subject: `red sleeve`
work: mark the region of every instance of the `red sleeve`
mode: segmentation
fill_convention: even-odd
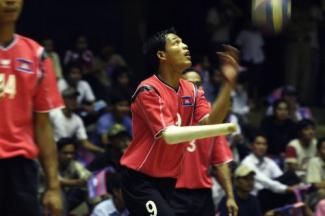
[[[214,138],[212,152],[212,158],[211,163],[215,165],[222,164],[226,163],[233,160],[233,156],[231,151],[228,145],[228,142],[225,136],[219,136]]]
[[[194,121],[197,122],[201,121],[203,118],[209,114],[211,109],[209,104],[206,99],[204,95],[204,91],[200,89],[198,89],[198,95],[197,95],[195,111]]]
[[[53,70],[52,61],[47,56],[45,59],[41,61],[39,70],[41,71],[42,76],[39,81],[34,97],[34,111],[37,112],[47,112],[52,109],[62,107],[64,106],[64,104],[58,89],[56,81],[55,74]]]
[[[285,157],[286,161],[288,159],[296,159],[297,157],[297,153],[295,148],[291,146],[288,146],[286,149],[285,153]]]
[[[174,118],[166,107],[165,103],[158,93],[153,89],[149,89],[151,90],[147,90],[140,93],[139,94],[134,102],[138,107],[138,113],[151,129],[152,133],[155,137],[164,129],[169,126],[175,124],[175,122]]]

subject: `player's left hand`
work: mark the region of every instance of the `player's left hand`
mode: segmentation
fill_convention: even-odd
[[[44,211],[44,215],[58,216],[62,216],[62,209],[63,211],[62,203],[62,199],[60,189],[48,189],[45,193],[43,199]]]
[[[235,48],[229,45],[223,45],[223,47],[225,51],[223,52],[217,52],[221,65],[221,72],[225,78],[227,82],[233,86],[234,86],[236,81],[239,69],[239,51]]]
[[[228,215],[229,216],[237,216],[238,214],[238,207],[234,199],[235,198],[228,198],[226,204]]]

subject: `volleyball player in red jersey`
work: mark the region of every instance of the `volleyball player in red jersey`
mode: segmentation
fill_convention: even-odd
[[[8,216],[17,215],[31,216],[39,215],[39,207],[37,197],[37,172],[35,160],[38,156],[46,176],[47,189],[43,198],[43,202],[45,210],[55,216],[61,215],[62,206],[58,179],[56,146],[53,140],[52,131],[47,113],[50,109],[55,108],[62,107],[63,103],[57,88],[54,73],[49,59],[41,46],[31,39],[15,34],[15,23],[21,11],[23,0],[0,0],[0,109],[1,113],[0,118],[0,168],[1,172],[0,183],[0,215]]]
[[[237,74],[238,63],[229,53],[220,53],[219,56],[223,64],[222,69],[227,81],[221,89],[220,94],[216,100],[211,111],[202,91],[198,91],[192,83],[181,79],[182,71],[191,66],[191,57],[187,46],[173,30],[167,30],[158,33],[151,38],[145,46],[148,62],[152,72],[156,74],[141,82],[133,96],[131,106],[133,126],[133,139],[120,162],[125,168],[122,174],[123,195],[128,209],[132,215],[141,216],[171,216],[175,215],[170,205],[170,201],[175,185],[176,179],[180,172],[182,158],[186,147],[189,143],[183,143],[172,145],[165,143],[166,132],[175,126],[192,126],[194,121],[203,124],[212,124],[221,123],[225,114],[228,110],[230,92],[234,85]]]
[[[214,169],[220,183],[225,191],[227,198],[227,207],[229,215],[236,216],[238,212],[238,208],[234,199],[233,190],[231,179],[231,175],[229,170],[228,163],[233,160],[232,153],[228,146],[228,142],[224,136],[194,140],[190,142],[186,149],[182,163],[182,166],[180,174],[177,179],[176,188],[171,203],[172,208],[177,216],[214,216],[216,212],[214,206],[211,189],[212,187],[212,180],[209,174],[210,168]],[[201,84],[201,78],[199,74],[195,69],[189,68],[183,72],[183,78],[191,82],[196,84],[199,90],[203,90]]]

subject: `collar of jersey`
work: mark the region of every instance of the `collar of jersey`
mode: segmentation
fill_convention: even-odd
[[[161,82],[166,86],[171,89],[177,93],[178,93],[180,87],[178,85],[178,89],[177,90],[175,89],[170,85],[161,79],[161,77],[157,74],[153,75]]]
[[[16,43],[17,39],[17,38],[16,34],[14,34],[12,39],[9,41],[4,45],[0,45],[0,49],[3,50],[8,50]]]

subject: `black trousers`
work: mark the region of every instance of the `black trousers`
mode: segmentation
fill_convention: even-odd
[[[129,211],[131,216],[175,216],[172,209],[170,205],[170,200],[173,194],[174,189],[176,180],[172,178],[157,178],[151,177],[141,173],[127,168],[123,168],[122,175],[122,190],[123,196],[126,206]]]
[[[214,216],[215,214],[215,210],[212,198],[212,193],[211,189],[176,189],[173,197],[171,203],[172,208],[174,209],[175,215],[180,216]]]
[[[21,157],[15,157],[8,159],[0,159],[0,169],[1,173],[0,180],[0,215],[3,216],[36,216],[40,215],[40,209],[39,204],[37,198],[37,167],[35,161]]]

